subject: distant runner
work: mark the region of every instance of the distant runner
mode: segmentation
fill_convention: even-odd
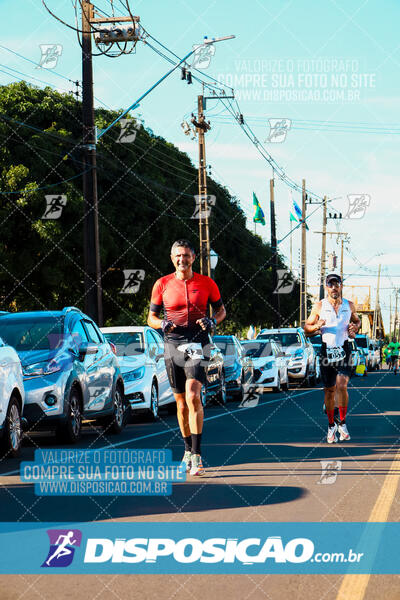
[[[391,360],[391,365],[395,375],[397,375],[398,367],[398,363],[400,348],[400,343],[394,340],[396,339],[394,337],[387,348],[390,352]]]
[[[178,421],[185,446],[185,450],[182,462],[185,469],[195,476],[205,475],[201,457],[201,440],[203,425],[203,407],[201,401],[201,388],[206,382],[207,348],[210,344],[209,333],[226,318],[226,313],[218,287],[210,277],[193,272],[192,268],[195,258],[195,252],[190,242],[181,239],[175,242],[171,249],[171,259],[175,267],[175,272],[157,280],[153,288],[148,323],[150,327],[163,330],[165,342],[165,361],[170,384],[176,400]],[[207,316],[209,303],[213,309],[213,319]],[[164,319],[159,318],[163,309]]]
[[[325,403],[329,426],[328,425],[327,442],[330,444],[338,441],[336,434],[339,429],[340,441],[351,440],[346,424],[346,416],[348,404],[348,394],[347,387],[351,372],[351,349],[347,339],[354,338],[360,327],[361,322],[355,310],[354,304],[350,301],[342,298],[342,282],[340,276],[336,274],[329,274],[326,278],[325,285],[326,297],[315,304],[310,315],[305,324],[304,331],[309,336],[322,334],[321,361],[321,375],[324,385]],[[337,393],[340,421],[338,426],[334,419],[335,393]]]

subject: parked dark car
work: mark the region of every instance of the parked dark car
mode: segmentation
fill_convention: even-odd
[[[213,336],[213,341],[222,352],[224,359],[224,367],[227,393],[232,396],[241,400],[244,394],[246,385],[251,385],[254,381],[254,368],[251,358],[247,357],[238,339],[232,335]]]

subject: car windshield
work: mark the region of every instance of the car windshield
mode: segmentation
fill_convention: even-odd
[[[254,341],[247,343],[243,344],[244,354],[249,357],[258,358],[266,356],[273,356],[272,344],[269,342],[261,342]]]
[[[116,346],[117,356],[121,357],[132,356],[143,354],[145,350],[144,347],[143,334],[140,332],[124,332],[112,333],[104,332],[105,338]]]
[[[233,356],[236,354],[234,342],[229,338],[213,338],[213,341],[221,351],[222,352],[224,356]]]
[[[321,335],[315,335],[317,336],[310,337],[310,340],[313,345],[322,345],[322,339]]]
[[[41,350],[48,350],[56,348],[63,339],[64,321],[64,317],[45,316],[35,315],[35,317],[23,318],[4,317],[0,319],[0,335],[5,343],[13,347],[18,351]]]
[[[358,347],[365,348],[367,348],[367,339],[364,337],[356,337],[356,342]]]
[[[282,347],[297,346],[301,346],[301,339],[299,333],[269,333],[265,332],[260,334],[257,339],[267,339],[276,341],[280,343]]]

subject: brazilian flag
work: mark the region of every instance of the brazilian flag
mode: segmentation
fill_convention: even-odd
[[[253,222],[255,223],[259,223],[263,225],[265,225],[265,216],[257,198],[256,194],[253,191],[253,203],[254,211]]]

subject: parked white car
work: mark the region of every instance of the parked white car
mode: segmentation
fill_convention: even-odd
[[[273,341],[265,341],[257,340],[243,341],[241,343],[246,357],[251,359],[254,367],[254,386],[258,388],[270,389],[274,392],[281,392],[283,388],[287,391],[289,383],[287,365],[284,354],[281,347]]]
[[[145,410],[149,412],[155,420],[158,416],[160,407],[170,405],[172,410],[175,400],[168,379],[164,358],[164,345],[162,337],[152,328],[145,326],[135,327],[106,327],[101,329],[108,341],[114,344],[124,382],[125,396],[129,403],[132,411]]]
[[[21,417],[23,409],[25,397],[23,382],[23,376],[21,363],[18,355],[14,348],[5,344],[0,337],[0,455],[7,457],[16,457],[20,451],[22,436],[22,421]]]
[[[265,329],[261,330],[256,339],[273,340],[281,345],[286,356],[289,379],[293,382],[303,383],[307,386],[315,386],[317,377],[318,366],[316,353],[311,343],[309,344],[302,328],[282,328],[278,329]]]

